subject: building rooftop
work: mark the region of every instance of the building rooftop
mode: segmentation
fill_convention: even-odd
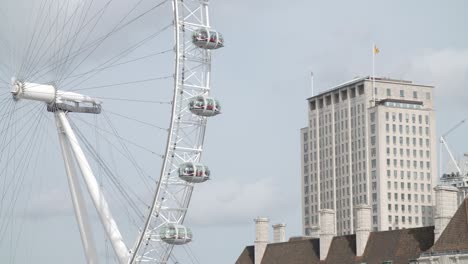
[[[421,256],[442,254],[445,252],[468,252],[468,198],[465,198],[438,240],[434,244],[434,226],[386,231],[371,232],[367,242],[365,250],[362,256],[356,256],[356,235],[337,236],[333,238],[326,260],[320,261],[320,240],[316,239],[290,240],[289,242],[268,244],[261,264],[340,264],[383,263],[390,260],[392,264],[406,264],[413,260],[417,259]],[[245,248],[235,264],[254,264],[254,250],[253,245]]]
[[[468,198],[465,199],[456,212],[447,226],[444,230],[439,238],[432,248],[426,253],[429,254],[437,254],[449,251],[464,251],[468,250]]]
[[[340,89],[341,88],[355,84],[356,84],[363,81],[372,81],[372,77],[368,76],[364,77],[357,77],[349,81],[340,84],[326,90],[322,91],[316,95],[315,95],[306,99],[309,100],[313,98],[322,96],[322,95],[330,93]],[[414,84],[412,81],[396,79],[384,77],[375,77],[375,81],[381,83],[405,84],[407,85],[418,86],[424,87],[433,88],[433,86],[418,84]]]

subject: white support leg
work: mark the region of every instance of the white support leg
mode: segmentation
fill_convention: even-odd
[[[76,172],[70,147],[65,137],[64,131],[57,116],[56,117],[56,123],[65,166],[71,196],[74,208],[76,219],[78,224],[86,259],[88,264],[98,264],[97,253],[89,222],[86,206],[78,180],[76,176]]]
[[[95,207],[106,232],[107,236],[110,241],[115,252],[121,264],[127,264],[130,256],[129,251],[124,242],[121,234],[112,216],[108,205],[99,187],[98,183],[84,154],[72,129],[64,112],[58,111],[56,114],[65,134],[74,153],[77,162],[79,166],[86,185]]]

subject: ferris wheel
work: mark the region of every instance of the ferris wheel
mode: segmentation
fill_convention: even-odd
[[[0,30],[9,33],[0,35],[0,92],[0,174],[2,186],[0,210],[0,235],[18,228],[18,236],[12,231],[10,237],[10,249],[18,245],[24,233],[22,226],[18,227],[16,204],[23,199],[25,203],[23,213],[34,207],[32,195],[19,193],[30,175],[35,175],[41,166],[51,174],[66,175],[75,221],[87,263],[101,263],[100,250],[95,241],[96,227],[89,214],[94,214],[99,220],[109,259],[121,263],[178,263],[174,250],[192,241],[192,230],[184,224],[194,187],[210,179],[210,169],[201,161],[204,145],[207,120],[221,113],[221,104],[211,93],[211,52],[224,46],[223,36],[210,25],[209,0],[138,0],[120,5],[111,0],[101,1],[88,0],[74,1],[43,0],[30,10],[29,35],[25,37],[7,25]],[[149,78],[143,74],[136,80],[106,84],[106,78],[117,78],[143,71],[150,73],[152,68],[156,71],[166,71],[165,75]],[[138,90],[143,84],[163,90],[166,102],[151,97],[161,91],[142,92]],[[155,115],[166,115],[166,126],[138,118],[143,116],[151,119]],[[161,56],[172,60],[172,65],[152,65],[147,58],[164,61]],[[65,170],[56,169],[58,162],[50,158],[60,152]],[[162,42],[171,47],[155,52],[150,44]],[[157,31],[147,30],[158,15],[169,24],[155,22]],[[14,18],[17,14],[12,9],[0,9],[0,14]],[[132,228],[122,227],[120,215],[125,215]],[[157,112],[150,112],[148,104],[167,107]],[[42,153],[53,141],[60,147]],[[50,179],[41,172],[41,184]],[[132,123],[152,128],[145,131]],[[105,17],[114,19],[115,23],[105,23]],[[140,28],[131,26],[138,23],[145,25],[139,33]],[[59,140],[49,135],[55,129]],[[148,157],[134,153],[139,151],[148,153]],[[30,184],[29,190],[36,190],[37,184]],[[132,65],[145,61],[139,69]],[[161,132],[152,134],[154,127]],[[118,110],[107,110],[108,105]],[[129,121],[121,126],[122,119]],[[21,0],[27,4],[35,1]],[[134,42],[129,35],[136,35]],[[113,37],[122,34],[119,39]]]

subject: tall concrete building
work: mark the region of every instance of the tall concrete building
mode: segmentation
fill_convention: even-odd
[[[433,224],[433,208],[434,200],[433,189],[437,184],[435,117],[433,102],[433,86],[414,84],[410,81],[376,78],[375,85],[370,77],[355,79],[323,92],[308,99],[309,111],[309,126],[301,129],[303,229],[304,235],[314,235],[320,224],[320,209],[333,209],[336,213],[336,233],[340,235],[356,233],[356,206],[361,205],[371,205],[372,230],[376,231],[428,226]]]

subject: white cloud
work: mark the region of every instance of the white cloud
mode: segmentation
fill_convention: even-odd
[[[444,49],[442,50],[427,50],[420,54],[410,59],[410,62],[408,75],[413,77],[413,79],[421,80],[425,83],[432,84],[437,87],[438,96],[451,96],[455,97],[462,96],[467,96],[466,90],[468,89],[468,49],[463,49],[459,50],[455,49]]]
[[[53,189],[48,192],[44,192],[40,193],[38,197],[32,200],[27,210],[21,214],[21,216],[29,219],[30,218],[34,220],[42,219],[46,219],[65,216],[71,216],[73,212],[71,201],[68,194],[67,190],[57,189]]]
[[[286,215],[291,208],[296,206],[297,201],[286,197],[287,193],[283,192],[281,186],[270,178],[264,178],[252,183],[240,182],[235,180],[215,181],[209,183],[203,186],[196,188],[191,204],[187,220],[193,225],[231,225],[251,222],[255,217],[260,216],[273,217]]]

